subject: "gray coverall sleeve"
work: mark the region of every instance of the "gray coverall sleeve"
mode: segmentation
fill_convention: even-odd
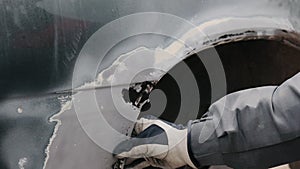
[[[257,88],[242,91],[228,95],[218,101],[211,106],[206,114],[199,120],[190,122],[188,136],[188,146],[189,154],[193,162],[196,166],[219,165],[227,165],[236,169],[245,169],[249,168],[262,169],[277,165],[300,160],[300,72],[298,74],[285,82],[279,86],[273,86]]]

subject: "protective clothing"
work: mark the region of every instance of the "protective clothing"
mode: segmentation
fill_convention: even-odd
[[[131,166],[131,168],[144,168],[151,165],[151,166],[163,168],[176,168],[181,167],[186,165],[190,165],[191,167],[196,168],[193,164],[189,157],[187,146],[187,129],[181,125],[177,125],[159,120],[152,116],[145,117],[147,118],[142,118],[136,123],[135,127],[135,131],[138,135],[138,136],[122,143],[116,147],[115,152],[114,152],[118,158],[123,158],[127,157],[136,158],[143,158],[146,160]]]
[[[227,165],[236,169],[263,169],[281,164],[292,162],[300,159],[300,153],[299,149],[300,145],[300,73],[299,73],[279,86],[272,86],[255,88],[234,93],[228,95],[211,105],[207,113],[199,120],[189,121],[187,129],[187,146],[182,144],[172,145],[175,149],[171,153],[179,156],[183,153],[182,149],[186,146],[190,158],[194,166],[198,167],[213,165]],[[161,122],[157,123],[157,127],[153,127],[156,122],[148,122],[144,126],[144,122],[140,122],[135,126],[143,136],[141,137],[153,136],[156,132],[160,132],[167,136],[163,145],[179,142],[183,139],[177,136],[178,131],[174,129],[167,129],[161,125]],[[127,157],[131,157],[139,152],[138,157],[143,157],[145,154],[148,159],[155,148],[155,141],[162,145],[162,137],[157,140],[148,139],[147,148],[141,147],[139,143],[132,140],[126,143],[127,149],[119,150],[119,153]],[[151,156],[155,158],[158,157],[163,164],[169,153],[165,153],[166,156]],[[141,148],[148,149],[145,151],[138,150]],[[172,155],[174,163],[177,159]],[[165,147],[166,152],[171,150]],[[182,126],[177,128],[182,130]],[[169,126],[176,126],[171,124]],[[126,147],[124,143],[123,147]]]
[[[199,120],[190,123],[189,128],[188,144],[190,157],[196,166],[201,166],[221,164],[225,164],[236,169],[244,169],[251,168],[256,169],[269,167],[298,160],[300,159],[300,150],[299,152],[300,143],[300,72],[298,74],[285,82],[279,86],[274,86],[255,88],[231,94],[223,98],[212,105],[206,115]]]

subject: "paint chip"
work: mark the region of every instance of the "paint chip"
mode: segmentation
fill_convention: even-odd
[[[18,166],[19,164],[19,169],[25,169],[25,165],[27,164],[28,160],[25,156],[24,158],[19,159]]]
[[[17,111],[19,114],[23,113],[23,110],[20,106],[19,108],[18,106]]]

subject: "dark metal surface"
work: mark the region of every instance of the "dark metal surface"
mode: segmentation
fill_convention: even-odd
[[[56,123],[49,122],[49,118],[60,111],[61,107],[61,104],[56,95],[48,96],[17,98],[13,98],[2,100],[0,104],[1,129],[0,156],[0,167],[4,169],[19,168],[22,164],[28,168],[42,168],[46,157],[45,150],[54,129]]]

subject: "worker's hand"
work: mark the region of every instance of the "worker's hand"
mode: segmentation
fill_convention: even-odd
[[[135,126],[135,130],[138,136],[127,141],[123,142],[116,147],[114,153],[117,158],[134,158],[136,159],[143,158],[146,160],[136,164],[134,168],[144,168],[150,166],[158,167],[163,168],[178,168],[183,166],[188,165],[193,168],[196,168],[191,161],[189,157],[187,146],[187,129],[180,125],[177,125],[159,120],[155,119],[152,117],[142,118],[137,122]]]

